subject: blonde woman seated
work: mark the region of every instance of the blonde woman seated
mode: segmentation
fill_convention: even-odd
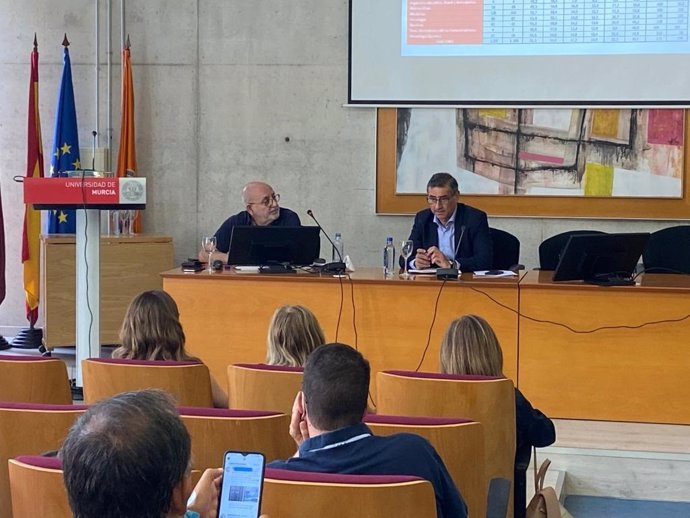
[[[317,347],[326,342],[324,334],[315,316],[308,308],[298,305],[285,305],[278,308],[273,315],[268,330],[266,363],[270,365],[300,367],[304,365],[309,354]]]
[[[442,373],[463,375],[503,376],[503,357],[499,342],[491,326],[481,317],[474,315],[465,315],[452,322],[448,328],[441,345],[440,366]],[[541,412],[533,407],[516,387],[516,437],[514,514],[516,518],[525,517],[526,499],[526,470],[530,461],[532,446],[543,447],[552,444],[555,440],[555,429],[552,421]]]
[[[164,291],[153,290],[141,293],[132,300],[126,312],[119,335],[122,345],[113,351],[112,357],[122,359],[169,361],[195,361],[201,363],[198,358],[188,355],[185,349],[185,336],[179,318],[179,310],[173,298]],[[226,394],[211,375],[211,385],[214,406],[218,408],[228,408],[228,398]]]

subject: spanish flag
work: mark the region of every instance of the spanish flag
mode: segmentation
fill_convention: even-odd
[[[137,170],[135,138],[134,103],[134,95],[132,73],[130,55],[130,45],[128,36],[126,45],[122,52],[122,81],[121,104],[121,117],[119,151],[118,155],[117,172],[117,177],[132,176],[138,176]],[[135,233],[141,233],[141,213],[138,211],[134,222],[133,229]]]
[[[40,255],[39,238],[41,223],[41,213],[29,205],[25,205],[22,248],[23,275],[26,305],[26,314],[31,326],[35,324],[38,316],[40,273]],[[39,110],[38,68],[39,56],[37,48],[37,41],[35,35],[33,50],[31,54],[31,63],[28,110],[27,166],[26,173],[26,178],[36,178],[44,176],[44,167]]]

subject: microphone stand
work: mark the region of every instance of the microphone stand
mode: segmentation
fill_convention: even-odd
[[[461,272],[460,273],[459,269],[454,267],[457,261],[456,259],[466,229],[465,225],[462,225],[460,235],[456,245],[453,260],[449,268],[437,268],[436,275],[437,279],[445,280],[449,280],[458,279]]]
[[[342,256],[339,249],[331,239],[327,232],[323,228],[315,217],[311,209],[307,209],[307,213],[309,216],[316,224],[320,230],[325,236],[329,242],[336,251],[340,261],[327,263],[321,267],[321,271],[325,273],[342,274],[346,272],[346,266]]]

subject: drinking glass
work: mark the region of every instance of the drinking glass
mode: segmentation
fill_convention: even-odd
[[[128,210],[129,214],[128,218],[129,220],[128,235],[133,236],[135,235],[135,223],[138,216],[138,211],[136,210]]]
[[[401,244],[401,254],[404,258],[404,272],[402,275],[403,278],[408,279],[410,278],[410,273],[409,275],[408,268],[409,258],[411,257],[413,250],[413,240],[404,240]]]
[[[130,226],[131,222],[130,217],[130,210],[118,210],[119,226],[119,234],[122,236],[130,236]]]
[[[108,226],[108,235],[119,236],[121,232],[119,210],[111,210],[107,212],[109,217]]]
[[[213,253],[216,249],[216,236],[204,236],[202,239],[202,247],[204,251],[208,254],[208,274],[213,273],[212,262],[211,258]]]

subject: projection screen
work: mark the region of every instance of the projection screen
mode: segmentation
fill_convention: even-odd
[[[547,106],[610,105],[643,106],[690,105],[690,79],[689,0],[350,0],[349,82],[348,99],[350,104],[389,105],[447,105],[470,106],[484,105]]]

